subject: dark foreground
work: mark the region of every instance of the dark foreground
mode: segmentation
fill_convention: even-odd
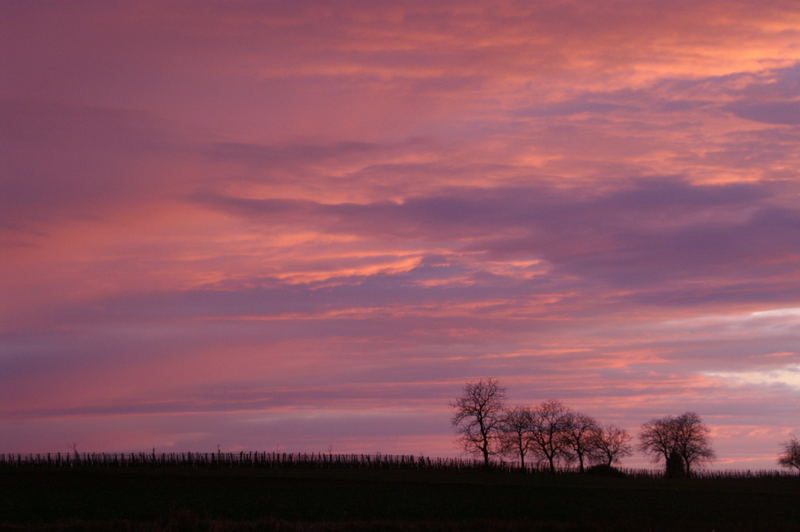
[[[601,477],[573,474],[526,474],[503,471],[455,470],[368,470],[344,467],[321,469],[299,467],[257,468],[197,466],[141,466],[121,468],[94,466],[61,468],[34,465],[0,469],[0,530],[247,530],[314,531],[529,530],[575,531],[633,530],[637,531],[684,530],[713,531],[800,530],[800,478],[714,478],[683,480]]]

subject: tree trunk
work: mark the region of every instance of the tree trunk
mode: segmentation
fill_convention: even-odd
[[[579,464],[579,471],[580,473],[584,473],[584,459],[582,454],[578,454]]]
[[[489,465],[489,455],[488,448],[483,448],[482,451],[484,460],[484,464],[488,469]]]
[[[520,451],[520,465],[522,470],[524,471],[525,469],[525,453],[522,451]]]
[[[680,478],[686,476],[687,469],[687,465],[680,454],[674,452],[669,455],[666,465],[666,478]]]
[[[554,457],[552,456],[548,456],[549,465],[550,469],[550,471],[553,475],[556,472],[554,462]]]

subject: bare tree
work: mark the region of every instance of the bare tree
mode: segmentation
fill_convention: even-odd
[[[675,449],[684,461],[687,476],[691,476],[691,468],[693,464],[709,461],[715,459],[715,454],[710,444],[710,430],[701,420],[698,414],[691,412],[686,412],[675,419]]]
[[[621,458],[632,455],[633,449],[630,443],[631,437],[625,429],[610,424],[603,426],[598,426],[591,436],[590,444],[591,450],[591,458],[593,462],[605,464],[610,467],[615,463],[619,462]]]
[[[593,436],[599,427],[597,421],[592,417],[582,413],[576,412],[568,412],[565,417],[564,437],[568,446],[573,454],[577,459],[579,463],[579,471],[583,474],[585,461],[591,453],[592,449]]]
[[[796,468],[800,474],[800,441],[797,437],[793,437],[782,444],[783,452],[779,457],[778,464],[784,467],[791,468]]]
[[[500,386],[497,380],[489,378],[478,382],[467,383],[464,387],[462,396],[456,399],[451,405],[456,411],[452,419],[452,424],[461,435],[461,440],[466,452],[482,455],[485,465],[489,466],[489,457],[498,451],[498,441],[503,413],[505,397],[505,389]]]
[[[659,462],[662,458],[667,465],[675,461],[675,457],[679,456],[686,475],[691,475],[692,465],[713,459],[715,455],[710,445],[708,428],[696,413],[687,412],[678,416],[669,416],[651,420],[642,425],[640,436],[640,449],[644,452],[653,456],[654,461]]]
[[[547,462],[552,473],[556,472],[556,462],[562,459],[569,461],[573,459],[565,434],[569,421],[569,410],[560,402],[556,400],[548,400],[536,407],[533,412],[533,423],[530,435],[534,452]]]
[[[534,414],[530,408],[522,406],[517,406],[506,411],[501,420],[501,452],[519,459],[521,469],[525,469],[525,458],[532,448],[534,443],[532,439],[531,430],[533,424]]]
[[[641,451],[652,456],[654,462],[658,462],[662,459],[667,463],[673,451],[674,446],[672,432],[670,427],[672,418],[668,417],[653,419],[643,424],[639,436],[639,447]]]

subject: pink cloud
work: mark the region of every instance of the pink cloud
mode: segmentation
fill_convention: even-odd
[[[1,55],[8,82],[0,86],[0,294],[0,417],[15,430],[2,434],[0,452],[63,450],[76,441],[83,450],[262,448],[455,454],[447,405],[466,380],[491,375],[506,383],[515,402],[556,398],[633,430],[649,417],[695,409],[712,425],[721,467],[769,467],[778,442],[794,429],[787,399],[800,393],[786,374],[797,361],[798,258],[797,164],[798,7],[795,2],[716,1],[530,2],[229,2],[194,6],[145,2],[124,6],[90,2],[4,6]]]

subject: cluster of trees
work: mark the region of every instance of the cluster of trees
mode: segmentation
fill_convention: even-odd
[[[505,455],[518,459],[523,469],[532,456],[537,463],[545,463],[553,473],[560,463],[577,463],[579,470],[583,472],[587,464],[604,464],[609,466],[632,454],[631,436],[622,428],[612,425],[602,425],[590,416],[570,409],[557,400],[545,401],[535,407],[517,406],[508,408],[505,404],[506,398],[505,391],[494,378],[465,384],[463,395],[451,405],[456,409],[452,422],[460,434],[465,451],[482,455],[485,464],[489,464],[491,455]]]
[[[587,464],[602,464],[610,467],[633,452],[630,435],[622,428],[612,425],[602,425],[590,416],[570,409],[557,400],[547,400],[533,407],[522,406],[506,407],[506,390],[493,378],[465,384],[462,396],[450,405],[456,410],[451,422],[459,432],[465,451],[483,456],[484,464],[489,465],[491,456],[504,455],[519,461],[522,468],[533,459],[539,464],[547,464],[551,472],[555,472],[559,463],[576,464],[582,473]],[[655,418],[643,424],[639,434],[639,450],[653,458],[654,462],[664,462],[667,476],[689,476],[696,465],[713,460],[715,455],[710,443],[710,430],[695,412],[687,412],[680,415]],[[778,460],[779,465],[800,470],[800,439],[793,437],[782,445],[782,452]]]

